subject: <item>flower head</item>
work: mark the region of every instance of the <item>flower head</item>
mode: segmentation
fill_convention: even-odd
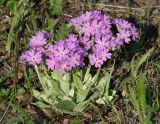
[[[40,47],[41,46],[42,47],[46,44],[48,39],[50,36],[50,34],[45,32],[38,32],[35,36],[31,36],[33,37],[31,38],[29,43],[29,47]]]

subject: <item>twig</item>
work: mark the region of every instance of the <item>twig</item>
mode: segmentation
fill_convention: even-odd
[[[96,6],[107,7],[116,8],[123,9],[127,9],[129,8],[125,6],[121,6],[109,5],[102,4],[97,4]],[[160,8],[160,6],[145,6],[147,7],[143,7],[137,8],[131,7],[131,10],[142,11],[144,11],[144,9],[149,8]]]

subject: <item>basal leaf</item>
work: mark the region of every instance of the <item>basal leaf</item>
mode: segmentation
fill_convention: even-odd
[[[78,103],[84,101],[86,98],[89,92],[89,90],[88,89],[85,89],[77,91],[78,92],[77,95],[77,101]]]
[[[68,81],[70,80],[68,79],[69,80],[65,79],[65,81],[63,75],[62,75],[56,70],[54,70],[51,74],[52,79],[54,79],[58,81],[61,89],[62,89],[66,96],[67,95],[68,97],[69,93],[69,89],[70,85]]]
[[[84,89],[83,83],[79,76],[75,74],[73,74],[73,83],[75,84],[73,84],[77,89],[78,90],[80,91]]]
[[[47,98],[49,97],[45,94],[38,91],[34,89],[32,91],[34,98],[35,96],[38,100],[42,101],[46,101],[44,102],[51,104],[52,106],[52,103],[53,99]]]
[[[84,101],[79,103],[74,107],[74,111],[79,112],[83,112],[89,105],[89,101]]]
[[[76,105],[73,101],[67,100],[62,100],[64,101],[60,101],[57,105],[57,108],[61,110],[69,111],[73,112],[74,108]]]
[[[35,102],[34,105],[38,106],[40,108],[51,108],[51,106],[46,104],[42,102]]]

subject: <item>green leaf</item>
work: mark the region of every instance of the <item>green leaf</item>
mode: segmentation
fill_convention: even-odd
[[[83,70],[85,71],[84,74],[85,72],[84,78],[84,82],[88,82],[86,81],[90,78],[91,74],[90,75],[91,66],[90,66],[85,69]]]
[[[50,31],[53,30],[58,21],[58,19],[55,20],[51,19],[50,19],[48,23],[48,28],[46,28]]]
[[[144,72],[136,82],[137,86],[137,93],[140,106],[143,112],[145,113],[146,105],[147,105],[146,100],[146,92],[145,85],[145,81],[146,71],[145,74]]]
[[[110,76],[108,72],[107,72],[104,77],[102,77],[98,83],[98,85],[96,87],[99,91],[101,94],[102,96],[105,91],[105,88],[107,88],[106,93],[107,97],[108,95],[107,96],[108,92],[108,88],[106,87],[109,87],[109,84],[111,76]]]
[[[87,96],[89,92],[89,89],[85,89],[77,91],[78,92],[77,95],[77,101],[78,103],[81,102],[86,99]]]
[[[62,8],[63,0],[50,0],[50,13],[53,14],[60,14],[62,12]]]
[[[38,91],[34,89],[32,89],[33,96],[37,98],[37,99],[41,101],[46,101],[44,102],[48,103],[52,105],[52,101],[55,99],[51,98],[53,99],[49,98],[47,98],[49,97],[45,94]]]
[[[28,114],[21,106],[15,104],[11,104],[11,106],[14,110],[15,111],[19,113],[21,114],[19,115],[21,115],[23,119],[26,124],[33,124],[33,122],[30,115],[29,116],[29,112]]]
[[[145,116],[142,122],[142,124],[153,124],[151,120],[151,115],[149,114],[146,116]]]
[[[7,123],[10,124],[20,124],[24,122],[23,118],[20,116],[18,116],[14,117],[16,116],[9,118],[9,120],[7,120]]]
[[[129,89],[130,97],[132,103],[137,110],[140,116],[140,111],[141,113],[139,103],[136,97],[136,94],[134,92],[133,87],[132,89],[129,85]]]
[[[33,9],[31,11],[31,20],[34,31],[36,31],[37,27],[37,25],[35,13]]]
[[[80,124],[80,121],[78,120],[72,120],[71,119],[70,124]]]
[[[61,89],[62,89],[66,96],[70,95],[69,94],[70,86],[69,81],[69,77],[67,78],[68,75],[66,73],[64,76],[60,74],[57,70],[54,70],[51,74],[52,79],[54,79],[58,81]]]
[[[51,106],[41,102],[34,102],[36,103],[32,103],[40,108],[51,108]]]
[[[131,73],[134,78],[136,78],[136,77],[138,73],[138,71],[141,66],[151,54],[153,51],[153,49],[150,49],[147,53],[143,55],[135,65],[133,68],[133,64],[131,68]],[[134,61],[136,60],[132,59],[132,63],[136,63]]]
[[[83,90],[84,88],[83,83],[79,76],[75,74],[73,74],[73,83],[75,84],[73,84],[77,89],[78,90]]]
[[[0,6],[4,4],[6,1],[7,0],[0,0]]]
[[[16,6],[18,2],[18,0],[8,0],[7,2],[7,6],[10,10],[10,11],[14,12]]]
[[[42,76],[41,79],[42,84],[43,82],[44,92],[49,95],[53,95],[57,96],[55,95],[59,96],[63,96],[64,94],[62,90],[60,88],[58,83],[60,83],[54,79],[50,79],[46,77]]]
[[[61,110],[69,111],[73,112],[74,108],[76,105],[73,101],[67,100],[62,100],[64,101],[60,101],[57,105],[57,108]]]
[[[67,24],[62,24],[58,30],[56,30],[55,41],[56,41],[66,38],[66,37],[69,33],[69,28]]]
[[[145,112],[148,113],[154,112],[158,112],[159,108],[159,106],[154,106],[146,105],[146,108]]]
[[[89,88],[93,86],[93,85],[97,85],[98,79],[99,79],[99,75],[101,68],[99,68],[96,73],[91,79],[92,80],[90,80],[86,82],[86,86]]]
[[[0,41],[2,41],[5,40],[3,41],[7,40],[7,33],[0,33]]]
[[[74,107],[74,111],[79,112],[83,112],[89,105],[89,101],[84,101],[79,103]]]

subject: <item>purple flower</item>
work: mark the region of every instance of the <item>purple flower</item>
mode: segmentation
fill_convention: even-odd
[[[38,32],[35,36],[31,36],[33,37],[31,38],[29,43],[29,47],[37,47],[44,46],[47,42],[47,41],[50,36],[50,34],[45,32]]]
[[[77,53],[72,53],[70,57],[70,66],[73,67],[80,66],[81,55]]]
[[[55,54],[56,59],[59,60],[65,59],[68,55],[69,51],[68,49],[63,46],[58,46],[57,49],[54,54]]]
[[[39,64],[42,60],[42,56],[49,70],[54,70],[54,69],[58,70],[62,74],[67,71],[71,71],[73,69],[77,67],[83,67],[85,64],[85,58],[89,57],[89,60],[90,64],[96,67],[96,68],[101,67],[104,62],[111,58],[112,54],[111,55],[111,50],[118,48],[124,44],[124,43],[128,43],[132,40],[136,41],[139,37],[139,33],[136,27],[131,23],[123,19],[114,19],[113,21],[106,15],[101,12],[101,11],[94,10],[92,11],[88,11],[85,13],[75,18],[73,18],[69,21],[75,26],[75,32],[78,34],[71,34],[64,40],[57,41],[55,44],[46,45],[48,40],[50,36],[50,34],[45,32],[39,32],[34,36],[30,39],[29,46],[29,50],[22,54],[20,58],[20,60],[30,62],[28,63],[32,65]],[[112,26],[116,26],[117,28],[117,33],[112,27]]]
[[[117,33],[117,35],[118,39],[122,40],[126,43],[129,43],[131,41],[130,37],[131,35],[129,31],[122,30],[121,29],[119,33]]]
[[[104,37],[100,38],[102,39],[99,38],[95,40],[95,43],[99,45],[98,46],[102,48],[102,49],[108,47],[109,47],[110,43],[108,40],[108,38]]]
[[[69,64],[68,60],[62,60],[64,61],[60,61],[57,66],[57,70],[61,73],[63,74],[64,72],[69,71],[72,69],[70,65]]]
[[[131,28],[131,23],[130,23],[127,21],[123,19],[115,19],[114,22],[116,25],[118,30],[123,30],[123,29],[127,30],[127,29]]]
[[[92,18],[98,20],[100,20],[102,18],[102,14],[101,11],[95,10],[93,11],[92,12]]]
[[[55,52],[57,48],[55,47],[57,46],[52,44],[48,46],[48,52],[50,53],[54,53]]]
[[[81,36],[79,37],[80,41],[80,42],[84,48],[84,49],[88,51],[91,47],[92,43],[92,42],[88,36]]]
[[[82,32],[83,30],[84,35],[89,36],[91,35],[92,28],[90,22],[87,22],[87,24],[86,22],[82,28]]]
[[[50,54],[49,59],[46,59],[46,65],[49,67],[47,68],[53,70],[57,68],[57,63],[58,63],[55,58],[53,54]]]
[[[96,68],[101,67],[102,63],[103,65],[103,60],[97,55],[95,54],[93,54],[89,56],[90,64],[95,66]]]
[[[31,65],[33,65],[40,64],[42,60],[42,54],[38,52],[35,52],[34,50],[30,50],[25,53],[26,55],[25,56],[25,60]]]
[[[41,46],[37,47],[30,48],[30,50],[35,50],[33,51],[38,52],[42,54],[43,53],[45,53],[45,49]]]
[[[93,12],[86,12],[86,13],[81,15],[81,19],[83,22],[87,22],[90,21],[92,13]]]
[[[139,39],[139,33],[136,27],[134,26],[133,25],[130,29],[130,32],[133,40],[135,41]]]
[[[66,40],[67,41],[71,41],[76,42],[77,40],[77,36],[74,34],[70,34]]]
[[[110,44],[111,48],[114,48],[118,45],[116,44],[120,45],[124,42],[120,43],[116,43],[116,38],[114,37],[113,36],[110,40]]]
[[[70,21],[71,23],[78,27],[79,26],[82,24],[82,21],[80,17],[75,17],[77,18],[72,18]]]
[[[110,51],[107,49],[105,49],[100,51],[101,59],[102,60],[105,62],[107,59],[111,59],[112,54],[108,52]]]

